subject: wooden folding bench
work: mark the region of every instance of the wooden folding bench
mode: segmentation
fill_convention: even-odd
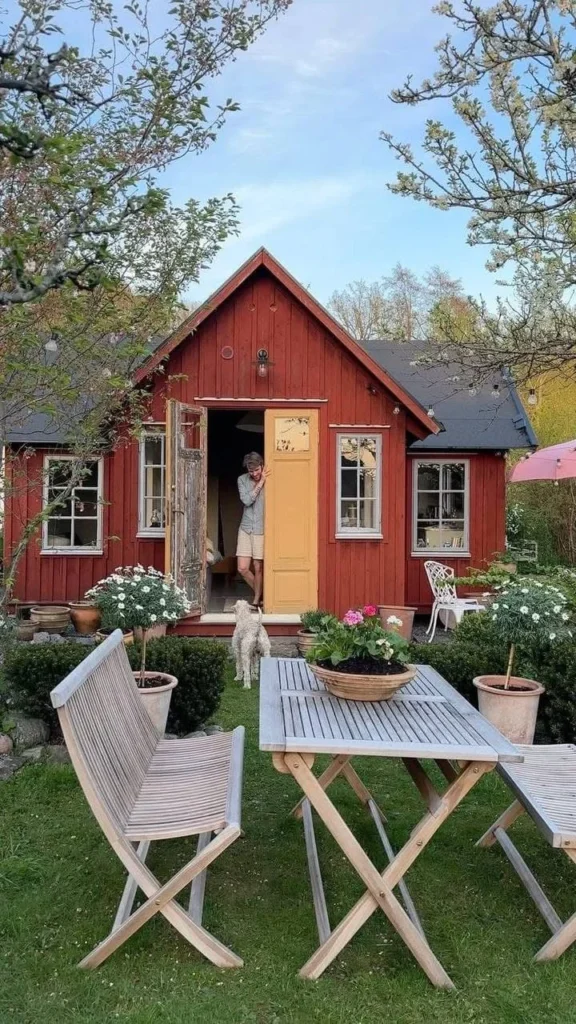
[[[524,763],[500,763],[496,768],[517,798],[481,838],[476,845],[488,848],[497,841],[513,866],[551,931],[553,935],[536,954],[535,961],[546,961],[558,958],[576,939],[576,913],[563,923],[507,833],[508,829],[525,810],[530,815],[552,847],[560,849],[576,864],[576,746],[572,744],[559,745],[518,746],[518,750],[524,755]]]
[[[122,633],[117,629],[51,692],[71,759],[88,802],[108,841],[128,872],[128,878],[110,935],[79,963],[81,967],[97,967],[158,911],[198,950],[219,967],[240,967],[243,961],[201,926],[207,867],[241,835],[241,803],[244,727],[202,738],[166,740],[157,733],[140,698],[123,643]],[[197,854],[166,883],[162,885],[145,863],[151,841],[198,835]],[[191,888],[188,913],[174,898],[190,882]],[[138,887],[144,892],[146,900],[132,913]]]

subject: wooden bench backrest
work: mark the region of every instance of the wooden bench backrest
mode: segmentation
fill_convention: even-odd
[[[116,829],[123,830],[143,781],[159,737],[141,700],[124,646],[121,631],[117,630],[83,660],[51,693],[52,704],[57,710],[71,759],[92,809],[96,812],[95,803],[99,800]]]

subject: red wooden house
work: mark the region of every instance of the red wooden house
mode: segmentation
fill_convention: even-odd
[[[20,566],[15,596],[25,603],[58,602],[79,599],[90,586],[118,566],[139,563],[171,568],[187,587],[196,609],[179,628],[187,632],[225,632],[231,629],[236,533],[241,511],[235,484],[245,452],[260,450],[273,470],[266,487],[265,558],[265,611],[271,632],[295,630],[299,613],[314,606],[342,614],[348,607],[369,602],[430,607],[431,597],[422,565],[428,556],[454,565],[459,574],[490,559],[505,543],[505,456],[507,449],[533,446],[537,443],[513,385],[505,376],[486,389],[462,388],[445,367],[415,365],[418,345],[372,342],[361,345],[263,248],[242,266],[213,296],[156,349],[136,375],[136,382],[151,389],[150,415],[142,437],[91,463],[89,477],[29,545]],[[27,446],[25,468],[34,482],[26,493],[19,487],[6,508],[5,551],[11,551],[25,522],[40,508],[48,487],[56,487],[65,452],[64,439],[45,422],[32,418],[10,433],[11,447]],[[207,537],[223,557],[212,576],[211,588],[205,587]]]

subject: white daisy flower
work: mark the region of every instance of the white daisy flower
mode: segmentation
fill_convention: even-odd
[[[155,614],[151,614],[153,615],[150,615],[150,620],[153,622],[157,621],[157,617]]]
[[[557,614],[559,614],[562,610],[562,609],[561,605],[556,605],[553,607],[553,611]]]
[[[148,586],[143,586],[142,589],[143,593],[149,593],[150,591],[150,587]]]
[[[520,613],[525,615],[529,613],[529,610],[527,606],[524,605],[519,608]]]
[[[570,617],[568,613],[564,612],[563,612],[561,617],[563,621],[568,621]]]
[[[552,640],[554,640],[556,637],[556,633],[552,632],[549,635],[549,639]]]
[[[494,610],[498,610],[499,606],[499,604],[494,602],[492,606]]]
[[[532,615],[532,619],[534,622],[538,622],[540,619],[540,615],[537,613],[533,613]]]

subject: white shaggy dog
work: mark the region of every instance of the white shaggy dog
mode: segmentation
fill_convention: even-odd
[[[232,649],[236,663],[236,674],[235,679],[239,681],[243,680],[244,688],[250,688],[253,673],[256,674],[259,657],[265,657],[270,655],[271,650],[269,638],[262,623],[262,613],[259,608],[257,617],[252,614],[248,602],[244,600],[238,600],[234,607],[236,619],[236,625],[232,640]]]

